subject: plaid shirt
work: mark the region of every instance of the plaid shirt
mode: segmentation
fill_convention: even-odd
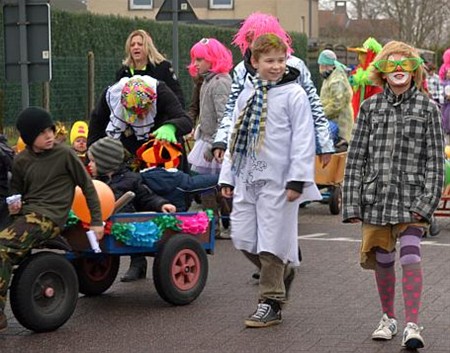
[[[429,93],[430,98],[440,105],[444,103],[444,88],[440,81],[440,77],[436,74],[432,74],[434,75],[428,75],[426,79],[427,84],[427,88]]]
[[[444,172],[444,147],[440,113],[436,105],[424,94],[420,92],[414,86],[398,97],[387,87],[385,91],[364,101],[360,110],[349,149],[344,181],[343,202],[343,222],[356,217],[367,223],[379,225],[415,222],[411,212],[416,212],[429,221],[439,202],[443,186]]]

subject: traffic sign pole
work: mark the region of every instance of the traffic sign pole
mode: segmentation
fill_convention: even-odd
[[[173,23],[172,40],[173,46],[172,61],[174,70],[177,77],[178,77],[179,72],[178,68],[179,64],[178,41],[178,0],[172,0],[172,15]]]
[[[26,0],[19,0],[18,4],[19,16],[19,24],[20,46],[20,65],[21,77],[22,95],[21,93],[22,101],[22,108],[25,108],[29,106],[29,81],[28,72],[29,64],[28,60],[27,39],[27,24],[28,26],[26,15]]]

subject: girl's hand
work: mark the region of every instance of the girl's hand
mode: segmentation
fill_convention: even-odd
[[[175,213],[176,211],[176,206],[175,206],[171,204],[165,204],[161,207],[161,211],[164,213]]]
[[[413,218],[418,221],[422,221],[423,219],[423,217],[419,214],[415,212],[412,212]]]
[[[355,218],[350,218],[347,220],[349,224],[350,223],[354,223],[352,224],[360,223],[361,221],[361,219],[354,217]]]
[[[288,189],[287,192],[287,200],[290,202],[297,200],[301,195],[302,194],[298,192],[290,189]]]

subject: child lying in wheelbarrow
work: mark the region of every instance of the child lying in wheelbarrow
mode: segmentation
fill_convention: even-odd
[[[166,141],[156,140],[153,139],[142,145],[137,151],[136,154],[139,159],[144,162],[147,168],[139,171],[143,181],[152,191],[168,200],[175,205],[178,212],[187,212],[190,204],[188,200],[194,193],[209,192],[215,192],[218,182],[218,175],[191,175],[182,171],[177,169],[181,156],[181,146],[177,143],[170,143]],[[144,255],[136,254],[131,256],[130,268],[121,279],[122,282],[129,282],[144,278],[146,277],[147,262]]]
[[[112,190],[115,196],[116,200],[128,191],[135,192],[135,197],[131,202],[122,208],[121,212],[133,212],[152,211],[168,213],[173,213],[177,211],[177,207],[164,198],[153,192],[143,181],[141,175],[128,169],[124,163],[124,149],[122,143],[118,140],[109,137],[105,137],[98,140],[88,148],[89,167],[93,176],[97,179],[106,183]],[[131,257],[130,271],[129,276],[139,278],[145,278],[147,269],[147,263],[144,255],[135,255]],[[123,277],[127,278],[127,274]]]
[[[116,200],[128,191],[134,192],[135,196],[132,202],[122,208],[122,212],[131,212],[152,211],[168,213],[176,212],[176,206],[172,204],[164,198],[156,194],[148,187],[144,184],[140,174],[130,170],[123,164],[124,156],[124,149],[122,143],[118,140],[109,137],[105,137],[98,140],[89,147],[88,154],[90,160],[89,165],[93,177],[106,183],[112,190]]]

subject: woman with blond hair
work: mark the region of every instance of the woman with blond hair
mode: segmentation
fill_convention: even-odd
[[[163,54],[159,52],[148,32],[142,29],[137,29],[130,33],[125,43],[125,58],[122,63],[122,67],[116,72],[116,82],[119,84],[124,77],[130,78],[138,75],[147,81],[149,76],[158,81],[157,89],[158,102],[166,101],[158,108],[159,116],[156,120],[165,119],[169,116],[175,116],[187,123],[188,116],[184,114],[185,103],[182,90],[171,63],[167,60]],[[130,268],[120,280],[124,282],[130,282],[138,279],[145,278],[146,274],[147,263],[145,257],[140,255],[133,255],[131,258]],[[188,173],[189,169],[185,151],[183,151],[182,160],[179,168]],[[181,106],[170,103],[172,99],[171,96],[172,91],[177,98]],[[93,117],[106,115],[101,112],[108,109],[100,109],[94,112]],[[104,135],[103,133],[91,139],[89,145]],[[183,142],[183,136],[177,135],[178,142]],[[99,104],[99,108],[105,107],[105,104]],[[102,126],[106,128],[104,119],[99,119],[104,121]],[[93,120],[100,120],[98,119],[91,119],[91,125]],[[135,143],[133,147],[137,147]]]
[[[125,77],[131,77],[135,75],[147,75],[166,83],[169,88],[174,92],[182,106],[184,108],[185,103],[182,90],[177,77],[170,62],[157,50],[149,33],[142,29],[138,29],[130,33],[125,43],[125,58],[122,63],[122,67],[116,72],[116,82]]]

